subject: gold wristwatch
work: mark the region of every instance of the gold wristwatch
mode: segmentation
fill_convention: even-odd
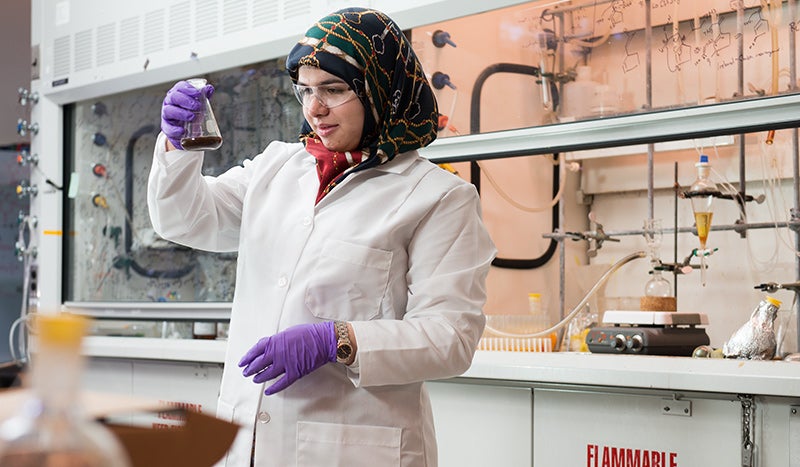
[[[337,336],[336,356],[339,363],[349,363],[353,353],[353,348],[349,336],[348,328],[346,322],[337,321],[334,323]]]

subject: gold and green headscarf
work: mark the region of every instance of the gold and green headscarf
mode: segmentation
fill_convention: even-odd
[[[356,92],[365,109],[365,119],[361,145],[366,158],[348,173],[376,166],[394,158],[398,154],[426,146],[437,137],[438,108],[433,92],[409,41],[394,21],[379,11],[361,8],[347,8],[328,15],[313,25],[294,47],[287,58],[287,69],[293,81],[297,81],[298,69],[304,65],[317,67],[342,79]],[[301,142],[315,135],[306,121],[300,133]]]

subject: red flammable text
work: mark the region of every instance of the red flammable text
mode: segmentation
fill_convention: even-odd
[[[194,412],[203,413],[202,404],[189,403],[185,402],[167,401],[160,400],[158,404],[167,406],[173,409],[181,409]],[[157,416],[159,419],[172,420],[185,420],[184,414],[173,410],[168,411],[159,411]]]
[[[603,446],[588,444],[586,457],[587,461],[586,466],[589,467],[678,467],[676,452],[655,451],[627,448]]]

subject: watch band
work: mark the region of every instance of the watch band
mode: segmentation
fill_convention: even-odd
[[[353,348],[349,336],[348,328],[346,322],[336,321],[334,324],[337,336],[336,357],[338,363],[349,363],[353,353]]]

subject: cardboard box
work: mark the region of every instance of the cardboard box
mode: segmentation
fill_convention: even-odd
[[[212,466],[223,457],[230,447],[239,429],[238,425],[201,413],[177,409],[172,412],[183,420],[182,425],[165,429],[157,429],[117,422],[127,414],[147,412],[163,412],[166,408],[154,401],[143,399],[110,394],[87,392],[82,394],[82,405],[90,416],[102,421],[117,437],[129,455],[133,467],[199,467]],[[12,389],[0,392],[0,423],[6,419],[15,415],[20,406],[31,396],[28,389]]]

